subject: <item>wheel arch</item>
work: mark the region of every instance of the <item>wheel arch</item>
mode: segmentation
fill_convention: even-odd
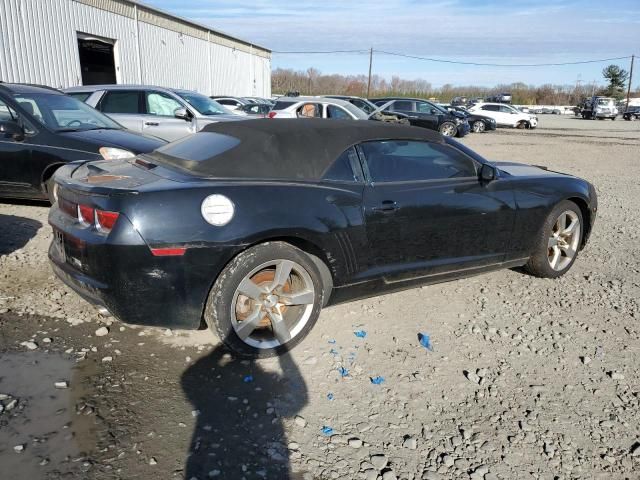
[[[245,245],[231,256],[221,269],[221,272],[234,259],[239,255],[249,249],[262,244],[272,242],[283,242],[301,250],[309,256],[319,270],[323,286],[323,308],[327,305],[331,296],[334,284],[334,278],[326,252],[316,243],[305,238],[293,236],[266,236]],[[199,329],[206,329],[207,327],[204,317],[207,306],[208,292],[207,296],[204,300],[201,311],[200,325]],[[217,280],[217,276],[211,279],[209,287],[207,291],[209,292]]]
[[[54,174],[57,169],[65,165],[64,161],[59,163],[49,164],[44,170],[41,176],[40,181],[41,187],[45,193],[47,193],[45,189],[46,187],[46,183]]]
[[[591,231],[591,216],[592,214],[588,206],[587,202],[582,197],[573,196],[566,199],[576,204],[580,209],[583,219],[583,233],[580,245],[580,251],[584,248],[590,235]]]

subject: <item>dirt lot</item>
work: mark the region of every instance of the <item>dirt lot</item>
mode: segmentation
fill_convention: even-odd
[[[546,115],[534,131],[507,130],[470,136],[463,141],[489,158],[539,164],[587,178],[598,187],[600,209],[592,240],[571,271],[559,280],[540,280],[510,270],[327,308],[309,337],[287,357],[262,361],[241,361],[228,355],[208,332],[187,332],[134,328],[102,317],[53,278],[45,256],[50,234],[45,206],[0,203],[0,466],[15,479],[117,479],[299,478],[434,479],[439,478],[506,479],[640,478],[640,247],[640,122],[589,121]],[[429,333],[434,351],[419,346],[417,332]],[[370,380],[378,375],[385,380],[378,385]],[[364,339],[353,334],[365,330]]]

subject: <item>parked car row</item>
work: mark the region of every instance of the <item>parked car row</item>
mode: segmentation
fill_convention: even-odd
[[[463,137],[471,131],[478,133],[493,130],[498,126],[535,128],[538,120],[533,116],[522,114],[514,116],[509,105],[477,104],[467,111],[458,107],[445,108],[427,100],[416,98],[387,97],[370,99],[351,96],[279,97],[276,102],[256,97],[210,97],[193,91],[147,85],[97,85],[68,88],[63,91],[40,86],[0,83],[0,158],[7,161],[0,161],[0,196],[55,200],[56,193],[50,182],[53,172],[63,164],[76,160],[129,158],[142,153],[148,153],[165,144],[198,132],[212,123],[241,121],[253,118],[320,118],[336,120],[377,121],[416,126],[436,131],[446,137]],[[502,115],[502,108],[510,110]]]

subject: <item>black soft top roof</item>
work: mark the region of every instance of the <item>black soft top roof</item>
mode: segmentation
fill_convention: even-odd
[[[208,125],[199,133],[180,141],[183,154],[179,157],[168,157],[162,154],[162,150],[171,149],[171,145],[149,155],[157,158],[162,163],[169,163],[203,177],[230,178],[319,180],[336,159],[349,147],[364,141],[391,139],[416,140],[444,143],[443,138],[439,133],[422,128],[372,121],[313,119],[257,119],[229,122],[220,122]],[[227,150],[207,158],[195,160],[188,157],[189,142],[196,140],[201,151],[202,138],[208,132],[226,135],[239,140],[238,144]],[[216,136],[210,135],[212,144],[211,151],[215,151]]]

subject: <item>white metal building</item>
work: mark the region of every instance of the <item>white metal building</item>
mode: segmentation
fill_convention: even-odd
[[[38,83],[60,88],[86,84],[110,83],[129,84],[148,84],[193,90],[210,95],[260,96],[267,97],[271,95],[271,51],[187,20],[131,0],[0,0],[0,80],[7,82]]]

